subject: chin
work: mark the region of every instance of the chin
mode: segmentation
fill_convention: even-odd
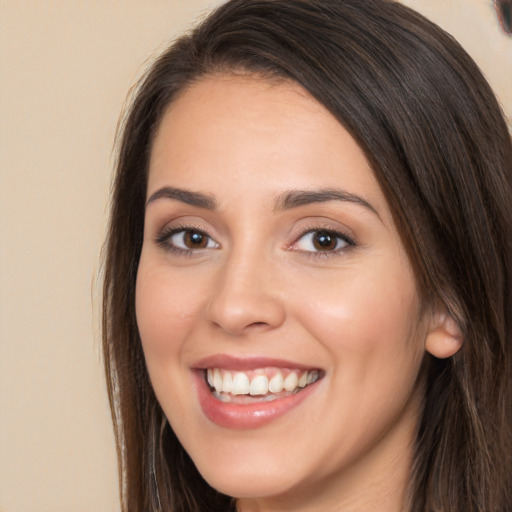
[[[285,480],[282,475],[263,470],[259,472],[252,471],[249,475],[235,471],[223,474],[210,475],[204,476],[209,485],[223,494],[239,499],[255,499],[259,498],[264,499],[285,495],[294,487],[292,483]]]
[[[198,470],[209,485],[223,494],[237,498],[268,498],[286,494],[297,486],[303,479],[302,474],[290,472],[289,468],[274,456],[265,453],[260,450],[258,461],[246,451],[240,450],[235,458],[226,450],[225,455],[221,454],[217,457],[201,456],[194,461]]]

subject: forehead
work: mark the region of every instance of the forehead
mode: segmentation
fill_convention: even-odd
[[[212,189],[215,180],[229,175],[230,180],[254,191],[266,188],[274,190],[347,187],[354,193],[361,193],[381,210],[387,211],[384,197],[363,152],[348,132],[329,111],[298,84],[287,81],[271,81],[252,76],[228,75],[212,75],[204,78],[190,86],[167,108],[156,135],[151,154],[148,194],[159,187],[184,184],[196,190]]]

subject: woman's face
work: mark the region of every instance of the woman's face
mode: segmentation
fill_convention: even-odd
[[[403,486],[408,472],[415,427],[421,405],[419,375],[427,331],[413,274],[382,192],[360,148],[333,116],[298,85],[271,83],[252,77],[222,75],[205,78],[191,86],[165,113],[151,153],[143,247],[137,278],[136,303],[137,319],[150,378],[157,397],[175,433],[208,483],[222,492],[239,498],[243,510],[252,502],[262,505],[300,503],[304,510],[322,510],[344,498],[354,504],[380,499],[381,511]],[[372,495],[384,488],[386,497]]]

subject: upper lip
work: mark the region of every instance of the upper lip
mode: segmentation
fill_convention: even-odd
[[[292,369],[307,370],[317,369],[316,367],[284,359],[276,358],[271,358],[263,356],[238,356],[226,354],[215,354],[201,359],[193,365],[193,369],[200,370],[205,370],[209,368],[220,368],[235,371],[245,371],[254,370],[260,368],[272,367]]]

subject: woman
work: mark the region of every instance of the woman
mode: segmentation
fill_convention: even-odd
[[[382,0],[230,0],[193,31],[177,41],[154,63],[138,87],[122,128],[106,250],[104,297],[104,355],[120,465],[123,510],[201,511],[254,510],[502,511],[512,509],[511,474],[512,156],[510,137],[497,102],[478,69],[458,44],[434,25],[400,4]]]

